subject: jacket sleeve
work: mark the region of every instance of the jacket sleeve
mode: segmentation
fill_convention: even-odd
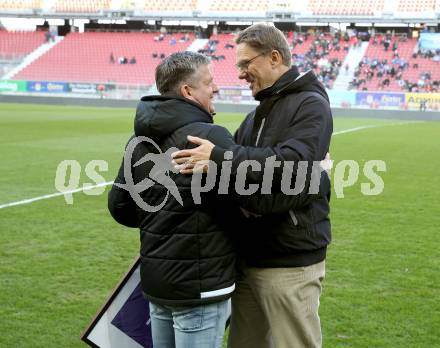
[[[281,192],[275,192],[269,195],[256,194],[248,196],[244,196],[236,195],[235,199],[241,207],[250,212],[261,215],[274,214],[278,214],[287,212],[290,210],[297,210],[309,204],[313,201],[319,198],[325,197],[329,200],[330,199],[331,185],[328,174],[325,171],[321,173],[320,181],[319,192],[315,194],[310,193],[306,189],[296,195],[288,195]]]
[[[110,213],[115,220],[119,223],[125,226],[134,228],[139,227],[138,218],[136,212],[136,205],[131,197],[129,192],[124,189],[119,187],[114,184],[125,184],[124,173],[124,159],[121,165],[117,176],[109,192],[108,197],[108,208]]]
[[[224,157],[224,153],[228,150],[233,151],[232,168],[232,175],[236,177],[240,163],[247,160],[257,161],[263,169],[268,158],[275,156],[274,159],[282,164],[286,161],[292,161],[296,163],[300,161],[307,161],[310,165],[314,161],[320,161],[324,157],[319,153],[320,143],[323,136],[331,136],[325,133],[329,131],[327,114],[330,112],[328,107],[318,97],[309,97],[303,102],[291,123],[287,128],[283,137],[285,140],[270,147],[256,147],[235,145],[227,149],[217,146],[214,147],[210,159],[220,167]],[[263,178],[264,170],[256,171],[247,170],[246,175],[246,182],[259,183],[263,183]],[[280,187],[282,176],[283,165],[274,168],[273,183],[276,187]],[[291,175],[296,176],[295,171]]]
[[[310,194],[307,189],[295,195],[288,195],[281,192],[275,192],[271,194],[262,194],[258,193],[246,196],[238,194],[235,189],[235,178],[231,175],[229,186],[228,195],[240,206],[245,209],[257,214],[270,214],[287,212],[292,209],[298,209],[308,204],[312,201],[326,194],[330,189],[330,182],[326,172],[321,172],[319,191],[315,194]],[[219,126],[214,126],[208,135],[208,139],[216,145],[222,144],[227,149],[235,145],[231,135],[228,130]],[[218,174],[220,171],[218,167]],[[218,178],[219,181],[219,173]]]

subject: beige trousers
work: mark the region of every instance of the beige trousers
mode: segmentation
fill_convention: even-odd
[[[237,282],[237,287],[232,299],[232,314],[229,333],[228,348],[309,348],[321,347],[322,341],[320,322],[318,311],[322,284],[325,274],[325,261],[306,267],[284,268],[250,268],[245,266],[241,267],[241,274]]]

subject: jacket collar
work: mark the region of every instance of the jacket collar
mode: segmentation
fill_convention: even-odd
[[[296,80],[299,75],[298,70],[296,66],[293,66],[286,72],[271,86],[258,92],[255,97],[256,100],[261,101],[276,94],[281,90],[282,90],[288,86],[294,81]]]

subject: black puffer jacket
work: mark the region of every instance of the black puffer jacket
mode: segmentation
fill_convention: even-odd
[[[246,160],[257,160],[263,169],[267,158],[274,156],[279,161],[309,162],[309,170],[313,161],[317,162],[324,158],[329,149],[333,126],[332,117],[328,97],[324,89],[311,71],[302,76],[298,75],[298,70],[294,67],[288,71],[272,86],[259,92],[256,97],[260,104],[254,111],[249,114],[235,134],[236,145],[228,149],[216,144],[210,158],[220,166],[226,150],[233,150],[232,175],[236,175],[240,164]],[[321,194],[313,197],[309,196],[299,204],[292,201],[290,208],[285,209],[289,197],[281,196],[283,203],[278,208],[274,201],[263,199],[265,195],[260,195],[260,202],[248,208],[253,212],[263,215],[259,217],[251,217],[241,221],[242,226],[236,225],[242,232],[236,235],[239,244],[238,251],[245,257],[250,265],[260,267],[293,267],[310,265],[325,260],[326,248],[331,239],[331,229],[329,215],[330,183],[323,185],[321,180]],[[284,165],[274,169],[272,193],[280,189]],[[247,175],[247,182],[263,183],[263,171],[249,171]]]
[[[160,304],[177,305],[194,305],[228,298],[234,290],[234,249],[228,234],[215,217],[223,209],[214,190],[202,195],[200,204],[195,204],[191,192],[191,176],[169,172],[165,177],[161,175],[149,160],[139,165],[133,166],[146,155],[159,153],[157,149],[148,141],[144,141],[135,147],[129,168],[135,185],[143,180],[146,190],[140,193],[143,202],[156,207],[166,200],[165,204],[157,212],[148,212],[141,209],[125,189],[114,184],[109,194],[109,209],[113,217],[119,222],[127,226],[140,228],[141,250],[141,277],[143,292],[148,299]],[[153,96],[142,98],[138,106],[135,121],[135,135],[148,137],[160,147],[162,153],[171,154],[170,148],[177,148],[181,149],[191,147],[187,140],[188,134],[208,139],[227,148],[232,145],[232,135],[223,128],[212,124],[212,116],[196,104],[186,99],[178,97]],[[126,183],[123,165],[114,183]],[[173,181],[178,189],[178,195],[172,186]],[[168,179],[172,179],[171,184],[165,186]],[[227,204],[223,196],[222,203]]]

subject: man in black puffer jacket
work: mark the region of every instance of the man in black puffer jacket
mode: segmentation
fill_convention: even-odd
[[[208,58],[197,53],[184,52],[173,54],[157,66],[156,77],[158,88],[162,95],[142,98],[137,108],[135,123],[135,135],[127,145],[123,163],[109,195],[108,207],[115,220],[126,226],[140,228],[141,283],[144,295],[149,299],[153,340],[154,345],[160,347],[221,347],[227,315],[227,300],[235,289],[235,255],[230,236],[243,232],[229,223],[227,227],[225,221],[234,221],[235,210],[230,210],[229,195],[218,196],[218,186],[200,195],[201,201],[197,203],[193,195],[194,184],[193,177],[172,173],[170,153],[179,148],[188,148],[187,135],[193,134],[210,140],[225,148],[234,146],[232,135],[226,129],[212,124],[212,97],[218,90],[212,79]],[[250,197],[237,197],[231,192],[230,196],[239,201],[242,207],[253,210],[256,205],[271,206],[276,210],[285,212],[293,206],[302,206],[317,195],[301,195],[289,197],[281,194],[266,197],[264,201]]]
[[[123,163],[109,195],[108,204],[110,212],[116,221],[127,226],[140,228],[141,283],[144,295],[149,299],[153,341],[156,347],[221,347],[228,310],[228,300],[235,288],[235,254],[228,232],[215,219],[218,210],[218,202],[213,192],[202,195],[200,204],[195,204],[191,194],[191,177],[172,173],[167,166],[171,166],[170,149],[188,147],[187,134],[196,134],[227,147],[233,144],[232,136],[226,129],[212,124],[212,99],[218,89],[213,81],[208,58],[200,53],[182,52],[168,56],[156,69],[156,78],[158,89],[162,95],[142,98],[137,108],[135,123],[135,134],[149,138],[132,137],[126,149]]]

